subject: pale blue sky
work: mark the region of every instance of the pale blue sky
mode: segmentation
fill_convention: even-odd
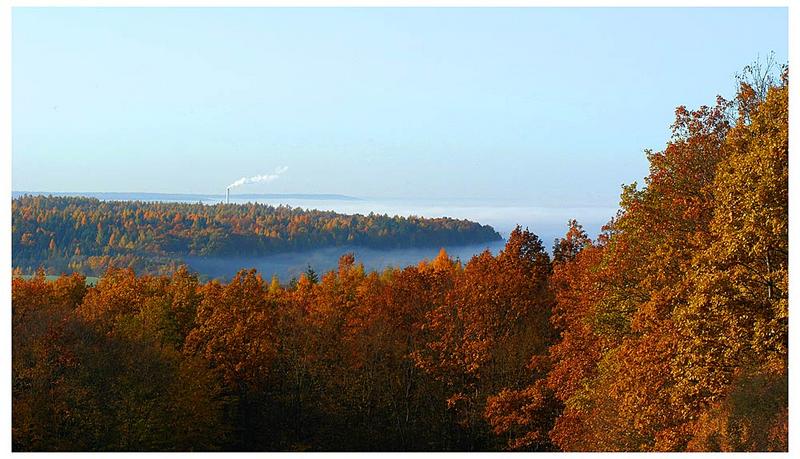
[[[716,95],[731,96],[735,90],[734,74],[757,57],[774,50],[779,63],[787,61],[787,9],[573,9],[225,9],[141,9],[15,8],[13,12],[13,189],[32,191],[142,191],[184,193],[223,193],[226,185],[242,176],[271,173],[279,165],[290,169],[274,182],[242,186],[240,192],[335,193],[366,197],[477,198],[525,202],[533,206],[615,206],[621,184],[640,179],[648,172],[642,149],[664,147],[676,105],[712,104]]]

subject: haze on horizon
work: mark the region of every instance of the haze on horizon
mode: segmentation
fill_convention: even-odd
[[[99,8],[15,8],[13,12],[13,132],[12,183],[13,190],[190,193],[223,194],[230,181],[289,167],[278,180],[241,186],[239,193],[331,193],[362,197],[450,198],[457,197],[528,202],[532,206],[617,206],[621,184],[641,179],[648,171],[643,149],[663,149],[676,106],[711,104],[721,87],[735,93],[734,75],[753,60],[774,50],[777,62],[787,62],[787,8],[436,9],[432,8],[375,9]]]

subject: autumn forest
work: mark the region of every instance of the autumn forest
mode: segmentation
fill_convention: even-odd
[[[231,257],[242,255],[256,256],[326,247],[349,245],[383,249],[411,247],[435,247],[501,240],[501,236],[489,226],[450,218],[392,217],[385,215],[342,215],[334,212],[258,204],[221,204],[213,205],[153,202],[102,201],[90,198],[42,196],[22,196],[12,201],[12,246],[14,266],[23,272],[34,272],[40,268],[54,275],[68,270],[98,276],[111,266],[132,268],[141,273],[156,274],[174,271],[186,256]]]
[[[788,439],[788,69],[775,77],[752,71],[740,79],[737,97],[697,108],[677,107],[670,141],[661,151],[646,151],[650,169],[643,183],[623,187],[618,214],[592,239],[574,219],[551,247],[526,228],[514,229],[501,253],[484,252],[462,263],[442,250],[437,258],[401,269],[367,271],[352,254],[343,254],[335,271],[305,274],[289,284],[245,269],[229,282],[202,279],[175,260],[179,255],[287,250],[318,244],[337,246],[353,240],[376,247],[494,240],[500,237],[490,227],[460,220],[341,215],[263,206],[106,202],[83,198],[25,197],[13,201],[13,255],[15,266],[40,273],[12,279],[13,331],[13,450],[26,451],[787,451]],[[85,275],[100,275],[96,285],[87,285]],[[54,281],[44,274],[66,272]]]

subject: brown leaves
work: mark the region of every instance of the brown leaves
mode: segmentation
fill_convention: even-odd
[[[275,306],[267,300],[267,286],[261,277],[253,270],[240,272],[229,284],[224,286],[214,283],[208,285],[198,310],[197,326],[186,338],[186,352],[200,355],[220,368],[229,384],[241,382],[258,386],[269,373],[276,351],[277,337],[275,333]]]
[[[533,385],[521,390],[510,390],[506,389],[491,397],[487,401],[485,415],[496,435],[509,437],[508,449],[547,449],[551,446],[548,434],[558,414],[559,407],[543,380],[539,380]]]
[[[732,431],[720,402],[740,390],[745,381],[734,376],[746,369],[761,377],[773,377],[785,370],[786,358],[785,272],[787,208],[786,87],[775,87],[732,126],[731,104],[719,98],[716,106],[690,111],[683,107],[677,109],[672,139],[663,152],[648,152],[651,167],[645,188],[626,187],[622,197],[623,212],[609,225],[610,233],[601,246],[585,248],[556,267],[551,284],[556,294],[553,321],[562,331],[561,340],[549,349],[552,367],[546,380],[566,407],[549,436],[563,449],[681,450],[685,448],[750,450],[764,448],[766,440],[751,441],[755,432],[780,432],[780,422],[754,416]],[[753,99],[750,88],[743,87],[742,99]],[[773,414],[780,412],[780,403],[765,411]],[[706,430],[696,431],[698,418]],[[606,435],[597,437],[600,428]]]

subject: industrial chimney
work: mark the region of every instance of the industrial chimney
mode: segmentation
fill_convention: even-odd
[[[228,188],[226,188],[226,204],[230,203],[229,202],[229,199],[230,189]]]

